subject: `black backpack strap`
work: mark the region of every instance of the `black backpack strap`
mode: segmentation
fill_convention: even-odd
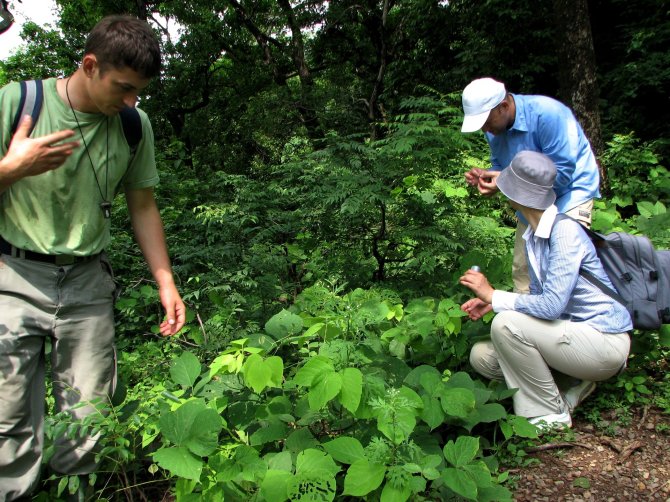
[[[127,142],[133,155],[142,137],[142,122],[139,113],[135,107],[125,107],[119,113],[121,120],[124,133]]]
[[[626,307],[626,301],[616,292],[610,288],[594,275],[581,267],[580,266],[579,274],[592,284],[600,289],[602,292]],[[569,219],[576,222],[587,234],[592,241],[600,241],[603,239],[591,230],[585,227],[575,219],[563,213],[557,214],[555,222],[562,219]]]
[[[32,124],[29,133],[30,134],[34,128],[40,114],[43,101],[43,84],[42,80],[29,80],[20,82],[20,102],[11,129],[12,137],[17,130],[23,115],[30,115],[32,119]]]
[[[602,292],[623,305],[626,306],[626,302],[621,296],[606,285],[601,281],[596,276],[589,272],[581,268],[580,269],[580,275],[599,288]]]
[[[37,80],[20,81],[20,99],[18,108],[11,129],[11,136],[15,133],[23,116],[30,115],[32,119],[32,124],[29,135],[35,126],[40,114],[44,98],[43,85],[42,80]],[[134,153],[142,137],[142,125],[140,115],[136,108],[132,107],[126,107],[120,111],[120,116],[125,137],[132,153]]]

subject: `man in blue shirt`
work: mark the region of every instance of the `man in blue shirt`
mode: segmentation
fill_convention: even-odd
[[[506,91],[504,84],[491,78],[480,78],[472,82],[464,89],[462,98],[465,115],[461,132],[483,131],[491,151],[491,169],[472,168],[464,175],[469,185],[476,186],[482,195],[490,196],[498,191],[496,180],[501,171],[507,167],[518,152],[525,150],[539,152],[548,156],[556,164],[557,174],[553,187],[556,194],[556,205],[559,212],[567,214],[590,227],[593,199],[599,197],[599,172],[595,156],[589,142],[571,110],[560,102],[545,96],[511,94]],[[522,237],[527,227],[527,223],[520,218],[516,233],[514,253],[513,276],[515,291],[526,294],[529,290],[528,270]]]

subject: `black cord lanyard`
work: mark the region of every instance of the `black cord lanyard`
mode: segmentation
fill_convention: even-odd
[[[101,187],[86,141],[84,137],[83,132],[70,99],[68,91],[69,82],[71,77],[69,77],[66,82],[65,91],[69,106],[71,110],[81,137],[98,189],[102,199],[100,206],[101,209],[105,218],[111,218],[111,202],[107,200],[108,184],[109,145],[109,118],[105,116],[106,124],[106,149],[105,172],[105,194],[103,195]]]

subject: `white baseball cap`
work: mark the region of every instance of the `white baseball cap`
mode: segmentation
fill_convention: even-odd
[[[491,110],[503,101],[507,94],[504,84],[491,78],[481,78],[473,81],[465,87],[462,96],[463,109],[465,114],[461,130],[463,132],[473,132],[481,129],[488,117]]]

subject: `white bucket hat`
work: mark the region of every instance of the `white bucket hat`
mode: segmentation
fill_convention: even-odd
[[[462,104],[465,115],[461,130],[463,132],[473,132],[479,130],[483,126],[487,119],[491,110],[503,101],[507,94],[504,84],[491,78],[481,78],[473,81],[465,87],[462,96]]]
[[[521,205],[531,208],[545,210],[555,202],[556,196],[553,187],[556,176],[556,168],[554,162],[547,156],[541,153],[532,151],[520,151],[515,156],[508,167],[502,170],[496,181],[498,189],[509,199]]]

